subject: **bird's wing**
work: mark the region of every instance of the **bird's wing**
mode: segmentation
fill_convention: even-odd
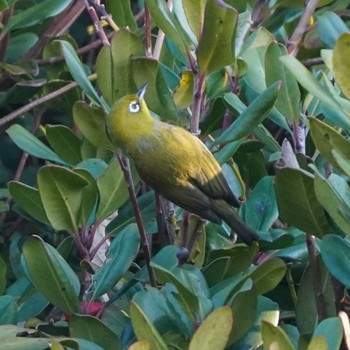
[[[202,150],[201,165],[193,175],[190,181],[194,183],[203,192],[209,197],[213,199],[223,199],[232,205],[232,206],[239,207],[239,202],[229,186],[220,166],[217,162],[214,157],[206,147],[203,143],[202,145]]]

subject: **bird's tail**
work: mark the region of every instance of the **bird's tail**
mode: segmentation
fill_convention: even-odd
[[[243,221],[235,210],[226,202],[222,200],[214,200],[212,204],[212,208],[218,216],[228,224],[231,228],[245,244],[250,245],[255,241],[258,241],[258,237],[255,231],[251,228]]]

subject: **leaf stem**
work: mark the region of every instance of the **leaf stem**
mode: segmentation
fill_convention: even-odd
[[[145,260],[150,280],[151,286],[156,287],[157,285],[154,270],[150,264],[151,262],[151,254],[149,245],[146,233],[144,227],[140,210],[136,196],[134,185],[132,178],[129,161],[127,157],[122,156],[118,155],[118,160],[120,164],[122,171],[123,171],[129,194],[132,206],[139,232],[142,246],[145,258]]]
[[[200,134],[199,125],[201,115],[203,100],[205,81],[205,74],[198,75],[198,73],[195,77],[195,86],[193,98],[192,115],[192,117],[190,123],[190,129],[193,134],[198,135]]]

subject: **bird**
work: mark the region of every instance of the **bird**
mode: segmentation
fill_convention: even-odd
[[[119,149],[133,161],[141,179],[163,197],[178,206],[202,218],[221,225],[223,219],[245,244],[249,245],[258,240],[257,233],[243,221],[233,207],[239,208],[240,202],[230,188],[223,174],[222,169],[211,152],[202,141],[184,128],[157,120],[151,115],[144,98],[148,84],[144,84],[136,94],[125,95],[115,102],[107,118],[107,133],[113,145]]]

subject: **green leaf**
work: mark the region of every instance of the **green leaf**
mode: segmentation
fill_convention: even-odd
[[[234,45],[235,33],[238,17],[237,11],[232,7],[223,2],[218,2],[214,0],[209,0],[206,5],[203,30],[199,42],[197,49],[197,58],[200,74],[205,74],[207,75],[224,67],[234,63],[235,58],[234,53]]]
[[[108,251],[109,261],[96,272],[94,276],[94,293],[92,297],[93,300],[105,293],[115,286],[124,273],[127,271],[138,253],[140,244],[140,238],[136,224],[131,224],[124,229],[113,241]]]
[[[6,288],[7,281],[6,277],[7,271],[7,266],[1,255],[0,256],[0,294],[1,296],[4,292]]]
[[[279,170],[276,175],[275,184],[277,201],[281,218],[289,224],[294,226],[307,233],[313,234],[321,238],[324,234],[332,232],[332,229],[328,223],[323,207],[320,204],[317,199],[314,187],[314,177],[309,173],[301,169],[284,168]]]
[[[149,320],[141,308],[135,302],[131,302],[130,307],[130,312],[133,329],[135,333],[138,340],[148,340],[151,344],[152,350],[166,350],[168,349],[164,341],[156,329],[153,325]]]
[[[0,328],[0,341],[1,345],[4,349],[15,350],[43,350],[47,349],[50,345],[50,338],[38,338],[33,336],[37,331],[29,328],[24,328],[13,325],[2,325]],[[18,334],[27,334],[30,336],[20,337],[19,338]]]
[[[258,249],[257,245],[247,246],[235,245],[229,248],[218,249],[210,251],[205,268],[203,272],[209,286],[213,286],[218,283],[236,274],[241,273],[247,269],[253,262],[255,256],[256,256]]]
[[[96,216],[97,220],[102,220],[118,209],[124,204],[129,197],[129,195],[125,181],[124,174],[120,167],[120,165],[116,157],[109,166],[107,170],[97,179],[97,184],[99,192],[99,204]]]
[[[163,121],[176,121],[177,117],[177,109],[160,67],[159,62],[155,59],[144,57],[131,58],[131,63],[134,80],[138,87],[148,83],[149,85],[145,97],[147,103],[149,108],[160,116]]]
[[[267,118],[277,98],[281,83],[277,82],[269,87],[255,99],[229,127],[216,139],[215,144],[225,143],[239,140],[249,135],[263,120]]]
[[[120,342],[118,336],[100,320],[94,316],[84,315],[72,314],[69,328],[71,337],[84,339],[89,341],[100,346],[105,350],[117,350],[121,349]]]
[[[319,274],[316,281],[313,269],[308,265],[304,272],[298,288],[297,301],[295,308],[296,316],[296,323],[301,334],[308,333],[312,333],[315,329],[319,321],[319,319],[315,297],[315,282],[321,287],[317,291],[322,294],[325,302],[325,310],[327,317],[336,317],[337,313],[334,302],[335,297],[331,277],[329,271],[321,259],[321,255],[317,255],[316,264],[317,262],[316,268]]]
[[[339,110],[348,114],[338,102],[326,88],[322,86],[307,68],[295,58],[291,56],[287,55],[280,57],[280,60],[288,69],[295,77],[302,86],[314,96],[332,108]]]
[[[133,57],[143,56],[145,55],[142,43],[136,35],[127,30],[119,30],[112,39],[110,48],[103,48],[98,56],[96,64],[97,79],[97,83],[107,101],[111,105],[120,98],[128,94],[136,93],[140,86],[136,86],[133,77],[132,65],[130,59]]]
[[[186,48],[186,44],[187,38],[181,26],[177,21],[173,14],[169,9],[166,1],[162,0],[146,0],[145,2],[151,14],[152,18],[169,39],[180,49],[182,54],[184,55]]]
[[[313,334],[312,342],[315,337],[322,336],[325,338],[327,344],[326,349],[340,349],[341,343],[342,343],[343,331],[341,320],[337,317],[332,317],[321,321]],[[320,348],[315,347],[315,350]]]
[[[79,309],[79,301],[78,297],[80,289],[80,283],[78,278],[69,265],[53,247],[46,243],[39,236],[32,236],[23,244],[23,258],[29,278],[36,288],[50,300],[55,305],[63,311],[67,313],[77,312]]]
[[[152,266],[155,272],[157,280],[161,283],[169,283],[173,284],[176,288],[178,292],[177,296],[177,300],[181,305],[185,313],[191,320],[195,321],[195,314],[199,308],[199,302],[198,297],[189,290],[176,275],[160,266],[152,262]]]
[[[315,118],[311,117],[309,119],[310,130],[313,141],[315,145],[325,159],[340,171],[342,170],[337,161],[334,157],[333,152],[336,151],[340,153],[344,157],[350,160],[350,144],[348,140],[339,133],[333,128],[325,123]]]
[[[280,282],[284,276],[286,271],[286,266],[285,262],[281,259],[277,258],[272,258],[257,266],[252,272],[248,273],[246,277],[252,279],[254,283],[254,287],[257,295],[263,294],[274,289]]]
[[[348,233],[350,232],[350,224],[349,220],[350,214],[350,191],[349,186],[343,178],[336,174],[332,174],[326,179],[316,173],[315,178],[315,190],[316,196],[321,205],[322,205],[337,225],[343,232]]]
[[[279,327],[277,327],[266,321],[262,321],[262,327],[261,329],[262,333],[262,337],[264,345],[264,349],[269,350],[296,350],[289,339],[286,333]]]
[[[317,337],[313,337],[309,344],[307,349],[310,350],[327,350],[332,349],[328,346],[326,338],[322,335],[318,335]]]
[[[72,171],[62,167],[54,166],[43,166],[38,173],[38,185],[41,198],[48,218],[52,226],[57,230],[68,230],[77,233],[80,219],[80,212],[83,200],[83,190],[89,183],[84,177]],[[91,212],[95,203],[90,203],[91,204]]]
[[[18,321],[18,316],[17,305],[15,299],[11,296],[7,295],[3,295],[1,296],[0,297],[0,325],[11,324],[16,324]]]
[[[335,235],[329,235],[325,236],[320,243],[320,247],[322,259],[327,268],[332,275],[343,284],[348,288],[350,285],[350,243],[342,237]]]
[[[44,0],[39,3],[19,12],[19,13],[10,17],[8,22],[1,32],[4,34],[15,29],[24,28],[38,24],[43,22],[46,18],[56,16],[61,12],[68,7],[72,0]]]
[[[291,73],[284,66],[280,64],[279,59],[282,56],[287,54],[287,49],[281,44],[271,43],[268,47],[266,52],[265,63],[266,84],[269,86],[278,81],[282,81],[282,85],[275,105],[278,110],[291,122],[300,120],[300,92],[297,81]]]
[[[190,0],[183,0],[182,3],[183,8],[189,25],[192,31],[198,39],[199,39],[202,33],[203,26],[204,22],[204,16],[205,12],[206,0],[200,0],[196,1]]]
[[[152,350],[150,341],[148,340],[142,340],[134,343],[127,349],[129,350]]]
[[[342,33],[338,39],[334,47],[333,54],[333,68],[334,78],[337,83],[345,96],[349,99],[350,97],[350,85],[349,81],[350,77],[350,69],[347,63],[347,58],[350,53],[350,33]]]
[[[231,308],[229,306],[225,306],[215,310],[208,315],[200,326],[196,331],[191,339],[189,346],[189,350],[210,350],[214,349],[218,350],[225,349],[226,344],[233,325],[233,320]]]
[[[46,224],[50,224],[44,209],[42,201],[38,189],[32,187],[22,183],[16,181],[12,181],[8,183],[9,191],[12,197],[18,205],[19,205],[30,215],[35,219]]]
[[[70,128],[62,125],[47,125],[45,131],[46,129],[46,137],[50,145],[56,153],[61,158],[68,163],[74,165],[82,161],[81,152],[80,153],[81,142],[77,136],[73,132]]]
[[[103,109],[99,107],[90,106],[83,102],[80,101],[74,104],[73,111],[73,117],[74,121],[77,125],[85,137],[96,147],[101,147],[110,150],[115,151],[115,148],[112,144],[108,136],[106,129],[106,124],[107,116]]]
[[[335,12],[327,11],[317,16],[317,32],[318,30],[320,40],[325,43],[328,48],[333,48],[337,40],[341,34],[348,31],[347,25],[343,21]]]
[[[270,229],[278,217],[278,210],[276,198],[274,188],[273,181],[273,177],[269,177],[265,176],[259,181],[247,200],[244,205],[244,217],[249,226],[256,230],[266,231]]]
[[[231,331],[228,344],[230,345],[236,343],[251,327],[256,319],[258,299],[255,290],[254,285],[251,279],[247,279],[242,286],[239,291],[235,293],[228,303],[231,307],[233,315],[233,320],[239,320],[239,322],[235,322]]]
[[[68,41],[59,40],[61,47],[63,56],[65,57],[66,63],[71,74],[74,79],[87,95],[90,99],[93,102],[97,105],[102,107],[106,110],[109,109],[105,102],[100,98],[90,81],[88,79],[82,64],[73,47]]]
[[[24,151],[35,157],[52,161],[61,164],[65,165],[66,163],[54,152],[48,147],[40,141],[24,128],[20,124],[15,124],[6,130],[6,132],[17,146]]]
[[[109,14],[111,14],[113,19],[119,27],[126,28],[130,28],[130,30],[134,32],[138,29],[137,26],[136,21],[131,8],[131,3],[128,1],[122,1],[106,0],[106,7]]]

